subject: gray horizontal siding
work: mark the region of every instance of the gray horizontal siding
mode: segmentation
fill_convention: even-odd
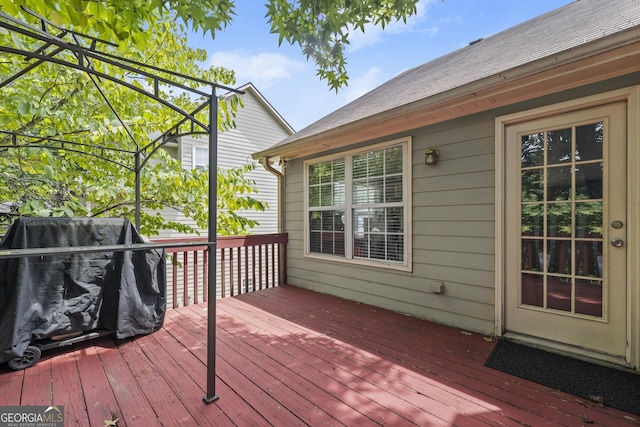
[[[413,135],[412,195],[413,211],[413,263],[411,272],[364,267],[346,263],[304,258],[303,161],[292,161],[286,169],[287,209],[286,230],[289,234],[287,281],[292,284],[372,304],[419,317],[487,334],[492,333],[494,318],[494,199],[494,122],[492,118],[458,121],[415,131]],[[437,166],[427,167],[424,163],[424,150],[436,146],[441,152],[441,161]],[[429,291],[431,284],[444,282],[444,295],[437,295]]]

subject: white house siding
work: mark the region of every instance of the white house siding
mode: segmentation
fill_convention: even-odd
[[[235,118],[236,128],[218,133],[218,166],[224,169],[241,166],[254,162],[251,157],[251,153],[262,150],[271,146],[290,135],[293,132],[274,116],[274,111],[264,104],[264,100],[253,89],[248,88],[243,96],[244,108],[240,108]],[[250,211],[241,213],[246,217],[258,221],[259,225],[251,230],[251,234],[276,233],[278,228],[277,219],[277,208],[278,202],[276,177],[264,169],[261,165],[257,165],[256,169],[245,176],[255,181],[259,193],[250,195],[257,199],[268,203],[269,207],[265,212]],[[208,147],[208,137],[189,136],[181,138],[175,151],[180,157],[185,168],[193,168],[193,158],[194,146]],[[166,209],[161,212],[163,216],[194,226],[196,225],[187,219],[180,213],[172,209]],[[156,237],[165,238],[186,236],[174,231],[163,231]]]

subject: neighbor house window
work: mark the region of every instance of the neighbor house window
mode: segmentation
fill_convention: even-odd
[[[373,263],[407,268],[411,265],[408,256],[408,228],[410,212],[409,162],[410,140],[405,139],[371,147],[364,151],[354,151],[338,156],[305,162],[307,193],[306,203],[307,227],[307,255],[342,259],[363,263]]]
[[[193,166],[195,169],[206,170],[208,169],[209,159],[209,152],[207,147],[194,147],[193,158]]]

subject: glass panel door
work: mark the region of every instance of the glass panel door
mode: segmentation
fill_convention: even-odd
[[[603,121],[556,129],[549,129],[520,136],[521,152],[521,256],[521,304],[578,315],[603,317],[603,283],[602,265],[603,243]]]

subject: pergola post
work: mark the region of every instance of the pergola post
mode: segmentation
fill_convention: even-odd
[[[207,303],[208,307],[207,322],[207,392],[203,400],[207,403],[211,403],[219,398],[215,391],[216,363],[216,306],[217,288],[216,284],[217,274],[216,266],[217,254],[217,145],[218,119],[218,101],[215,87],[213,87],[210,99],[209,114],[209,185],[208,244],[208,293]]]

